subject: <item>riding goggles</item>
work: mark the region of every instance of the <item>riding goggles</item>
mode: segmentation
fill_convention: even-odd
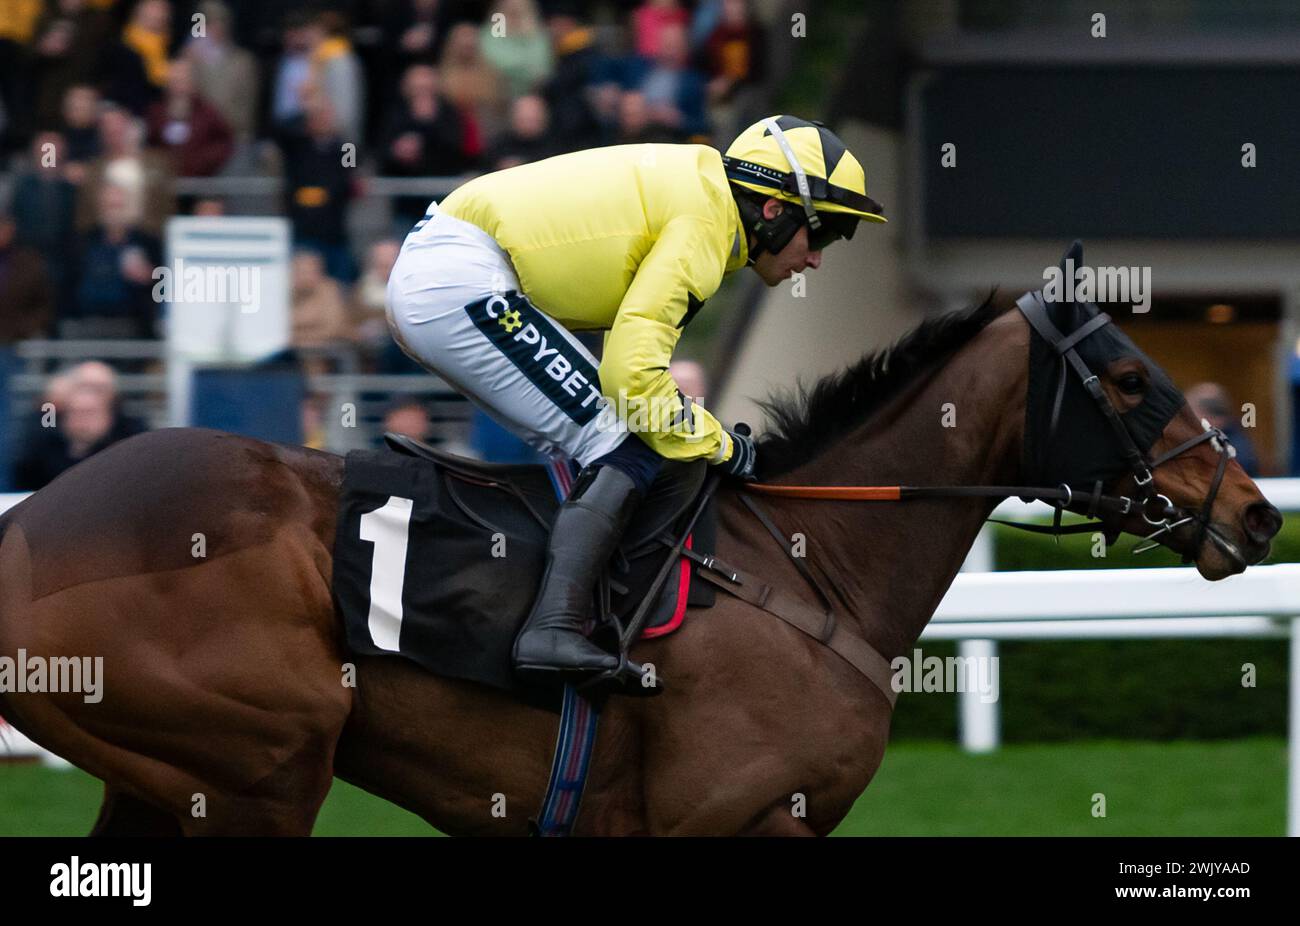
[[[820,227],[815,229],[809,226],[808,231],[809,251],[820,251],[841,238],[846,240],[852,238],[858,223],[858,217],[850,214],[832,213],[819,213]]]

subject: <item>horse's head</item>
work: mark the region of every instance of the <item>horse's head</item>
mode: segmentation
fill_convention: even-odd
[[[1155,540],[1194,562],[1205,578],[1222,579],[1264,559],[1283,519],[1236,462],[1226,436],[1196,417],[1168,376],[1090,302],[1045,301],[1041,292],[1023,296],[1018,305],[1031,327],[1024,455],[1025,474],[1032,485],[1066,485],[1076,494],[1070,510],[1087,511],[1095,490],[1131,503],[1099,507],[1109,542],[1123,531]],[[1061,261],[1067,276],[1082,265],[1082,246],[1077,241]]]

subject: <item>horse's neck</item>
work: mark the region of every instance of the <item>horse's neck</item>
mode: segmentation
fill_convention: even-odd
[[[969,352],[903,394],[816,459],[778,480],[789,485],[1007,485],[1017,480],[1024,415],[1023,371],[978,361]],[[807,535],[809,560],[842,595],[844,609],[857,620],[864,636],[890,659],[906,651],[916,640],[963,562],[996,499],[945,498],[894,502],[783,501],[784,520]]]

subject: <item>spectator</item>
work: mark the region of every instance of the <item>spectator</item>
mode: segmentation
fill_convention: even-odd
[[[206,35],[192,39],[185,47],[184,56],[192,65],[194,85],[201,89],[205,99],[218,110],[233,133],[237,147],[249,144],[256,128],[257,103],[259,96],[260,79],[256,61],[251,53],[235,44],[232,37],[232,21],[229,7],[219,0],[208,0],[198,5],[198,12],[205,17]]]
[[[551,75],[553,64],[549,38],[542,26],[533,0],[503,0],[499,9],[500,17],[494,16],[481,27],[480,43],[484,60],[504,77],[506,93],[513,98],[532,92]]]
[[[12,217],[0,213],[0,344],[6,344],[29,338],[48,336],[52,316],[53,294],[44,259],[39,252],[16,242],[16,227]]]
[[[408,436],[424,442],[429,442],[432,437],[432,426],[427,409],[422,401],[413,396],[400,396],[393,400],[385,412],[382,427],[383,431]]]
[[[37,36],[33,46],[34,58],[35,114],[38,127],[53,128],[58,124],[61,113],[67,114],[64,107],[68,91],[72,86],[92,84],[100,77],[100,58],[110,32],[110,23],[103,12],[90,8],[81,0],[59,0],[47,5],[47,11],[37,27]]]
[[[75,305],[60,318],[59,335],[68,338],[149,338],[154,336],[156,305],[153,299],[153,270],[158,264],[160,251],[157,240],[140,229],[138,215],[129,192],[114,184],[105,184],[99,189],[100,203],[98,224],[79,241]]]
[[[360,145],[363,141],[364,117],[363,111],[365,74],[348,38],[347,20],[340,13],[330,11],[319,14],[307,28],[312,44],[311,61],[313,82],[332,104],[337,128],[344,140]]]
[[[762,28],[753,17],[748,0],[722,0],[721,19],[705,40],[703,51],[708,80],[708,99],[722,135],[731,136],[756,119],[763,102],[757,88],[765,75],[765,59],[766,39]]]
[[[98,390],[108,398],[113,409],[114,424],[111,432],[114,440],[119,440],[147,430],[147,425],[140,419],[124,414],[120,406],[117,373],[108,364],[98,361],[86,361],[75,366],[71,371],[71,379],[74,386],[87,387]]]
[[[401,89],[401,100],[389,118],[383,136],[383,170],[386,175],[409,177],[436,176],[455,176],[463,173],[474,164],[467,147],[467,129],[461,112],[441,97],[438,88],[438,72],[430,65],[413,65],[404,76]],[[424,214],[431,196],[404,196],[395,199],[393,205],[396,221],[407,229]]]
[[[149,107],[148,128],[150,143],[171,151],[175,172],[182,176],[211,176],[219,172],[233,152],[234,138],[230,127],[220,112],[195,90],[191,62],[185,58],[178,58],[169,67],[166,92],[163,99]]]
[[[388,279],[401,247],[401,242],[395,239],[383,239],[372,244],[368,252],[365,270],[353,289],[351,327],[355,340],[375,356],[383,350],[391,339],[386,320],[386,294]]]
[[[302,248],[294,254],[292,265],[292,298],[291,345],[296,348],[320,347],[349,338],[346,307],[341,288],[337,282],[326,275],[324,259],[320,253]]]
[[[157,99],[165,83],[169,56],[170,30],[170,7],[166,0],[142,0],[134,9],[119,41],[111,43],[105,52],[104,77],[106,83],[105,96],[125,107],[137,116],[143,116],[149,105]]]
[[[43,487],[71,466],[117,442],[145,430],[145,423],[122,413],[117,393],[116,376],[106,364],[89,361],[51,379],[47,385],[44,400],[51,414],[39,410],[31,423],[23,451],[15,466],[15,483],[18,490],[34,491]]]
[[[170,23],[171,15],[170,4],[164,0],[142,0],[136,6],[123,33],[123,40],[141,59],[145,67],[147,77],[153,86],[160,89],[165,85],[169,64]]]
[[[61,109],[64,138],[66,142],[66,156],[69,161],[82,166],[80,173],[84,173],[84,165],[95,159],[100,154],[99,113],[99,92],[94,86],[87,84],[73,84],[65,93]]]
[[[549,131],[549,111],[544,99],[537,95],[527,95],[518,98],[513,104],[509,129],[492,148],[487,158],[488,169],[498,170],[543,159],[557,152]]]
[[[548,23],[555,63],[552,77],[541,91],[549,106],[552,135],[564,152],[598,144],[601,139],[601,128],[593,102],[597,87],[608,83],[611,76],[609,63],[596,47],[592,30],[582,25],[572,9],[561,5],[549,16]]]
[[[294,12],[286,18],[282,51],[276,69],[271,100],[273,131],[279,133],[298,122],[304,115],[304,92],[311,79],[311,59],[313,35],[310,29],[311,18],[302,12]]]
[[[49,276],[57,283],[59,304],[65,303],[70,296],[68,282],[71,275],[68,261],[69,243],[73,240],[77,190],[70,177],[75,166],[67,162],[65,145],[61,136],[53,131],[37,134],[33,142],[30,164],[17,174],[14,185],[12,212],[17,226],[19,243],[32,247],[43,256]]]
[[[689,16],[676,0],[649,0],[633,12],[633,23],[636,53],[643,58],[652,59],[657,58],[661,51],[662,38],[665,30],[674,27],[687,28],[689,21]]]
[[[111,105],[101,111],[99,119],[101,155],[86,167],[85,178],[79,189],[76,224],[79,231],[85,232],[95,224],[102,186],[111,183],[126,191],[131,198],[131,208],[139,214],[142,231],[160,237],[166,219],[176,212],[170,157],[165,152],[143,149],[145,125],[124,108]]]
[[[1194,414],[1223,431],[1236,451],[1236,460],[1250,477],[1260,476],[1260,462],[1253,442],[1242,427],[1240,418],[1233,410],[1233,404],[1226,389],[1218,383],[1206,382],[1194,385],[1185,392],[1185,397]]]
[[[451,19],[448,6],[443,0],[397,0],[388,6],[383,22],[384,52],[394,78],[407,70],[412,64],[435,62],[443,50]],[[397,82],[393,79],[389,85]]]
[[[107,445],[112,431],[113,419],[111,402],[101,391],[87,386],[77,386],[70,396],[60,429],[65,437],[68,456],[72,463],[78,462]]]
[[[681,139],[687,140],[706,135],[708,130],[707,118],[704,107],[706,88],[703,76],[689,66],[689,52],[685,27],[678,24],[667,24],[658,30],[658,52],[653,60],[635,59],[629,62],[631,89],[636,89],[645,95],[653,123],[670,129]]]
[[[347,244],[346,225],[346,207],[352,189],[350,169],[343,165],[342,150],[343,141],[336,129],[333,109],[329,100],[311,84],[305,94],[305,115],[281,138],[286,170],[286,208],[293,226],[295,243],[318,250],[325,256],[330,275],[349,282],[354,276],[353,265]]]
[[[483,59],[477,27],[473,23],[461,22],[450,29],[439,67],[439,85],[445,98],[458,108],[467,119],[467,128],[472,135],[466,140],[466,149],[470,156],[478,157],[483,151],[482,138],[495,136],[504,124],[506,97],[503,78]]]
[[[765,38],[762,29],[753,18],[748,0],[723,0],[721,21],[706,39],[704,49],[709,79],[709,97],[714,102],[729,100],[739,87],[757,83],[764,75]]]

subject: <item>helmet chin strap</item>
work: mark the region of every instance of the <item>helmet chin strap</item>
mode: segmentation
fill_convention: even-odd
[[[773,137],[791,169],[803,208],[802,215],[793,210],[782,207],[782,212],[772,220],[766,218],[761,207],[745,197],[737,197],[737,205],[744,225],[755,237],[756,247],[750,250],[747,264],[751,266],[762,252],[777,254],[787,246],[803,224],[815,232],[822,224],[813,202],[808,177],[792,147],[775,118],[769,117],[762,122]]]
[[[794,210],[783,208],[779,215],[769,220],[764,215],[762,206],[745,196],[736,196],[736,203],[744,226],[747,232],[753,234],[756,244],[749,250],[747,265],[752,266],[756,258],[764,252],[776,254],[783,250],[793,238],[803,223],[802,216]]]

